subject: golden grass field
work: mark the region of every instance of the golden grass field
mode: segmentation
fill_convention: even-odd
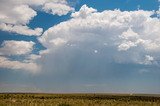
[[[135,94],[131,95],[127,94],[57,94],[33,93],[1,93],[0,96],[0,106],[160,106],[160,96],[158,95],[142,95]]]

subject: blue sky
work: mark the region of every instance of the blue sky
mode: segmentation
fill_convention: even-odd
[[[112,93],[160,93],[160,69],[159,71],[160,63],[160,41],[159,43],[160,25],[159,16],[160,12],[159,7],[160,3],[156,0],[100,0],[74,0],[76,1],[68,0],[44,0],[36,1],[31,3],[30,0],[23,0],[25,1],[18,0],[15,2],[12,0],[7,1],[2,0],[0,4],[0,85],[0,92],[61,92],[94,92],[101,93],[99,92]],[[9,11],[11,7],[13,11]]]

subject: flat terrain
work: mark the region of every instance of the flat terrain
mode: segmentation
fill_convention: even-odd
[[[150,95],[134,94],[130,95],[124,94],[49,94],[41,93],[43,94],[37,93],[39,94],[33,93],[1,93],[0,96],[0,106],[160,106],[160,96],[158,95]]]

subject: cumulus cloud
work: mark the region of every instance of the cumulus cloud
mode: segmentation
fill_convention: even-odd
[[[12,32],[19,34],[32,36],[36,35],[35,36],[41,35],[43,30],[41,29],[43,28],[38,28],[32,29],[28,28],[27,24],[37,15],[37,13],[34,8],[39,8],[39,10],[42,10],[48,13],[54,14],[54,15],[56,14],[60,16],[62,15],[66,15],[69,12],[74,10],[73,8],[68,5],[66,0],[33,0],[35,1],[29,0],[1,0],[0,3],[0,30]]]
[[[137,45],[130,41],[126,41],[128,42],[124,42],[118,46],[118,50],[121,51],[125,50],[123,51],[125,51],[132,47],[136,46]]]
[[[17,41],[11,40],[9,41],[4,41],[1,46],[0,51],[0,68],[15,70],[26,70],[24,71],[32,73],[34,74],[40,71],[40,65],[37,64],[36,61],[39,57],[40,59],[40,55],[38,55],[32,54],[33,47],[35,43],[31,41],[27,42],[28,41]],[[19,55],[23,56],[23,58],[18,60],[16,58],[16,60],[11,57],[15,56],[13,57],[19,56],[21,56]]]
[[[40,55],[32,54],[33,47],[35,43],[31,41],[27,42],[28,41],[17,41],[11,40],[9,41],[4,41],[1,46],[0,51],[0,68],[15,70],[20,70],[28,72],[34,74],[40,71],[40,64],[39,66],[36,62],[37,58],[38,60],[41,56]],[[16,58],[16,60],[12,58],[14,56],[19,56],[19,55],[23,56],[23,58],[18,60]],[[12,57],[10,57],[11,55]]]
[[[60,38],[57,38],[50,41],[50,42],[54,44],[55,45],[60,45],[66,43],[66,41],[65,40]]]
[[[35,11],[27,5],[17,5],[13,6],[15,5],[12,6],[12,4],[9,4],[9,6],[7,6],[5,4],[1,3],[0,7],[1,6],[0,10],[1,12],[1,14],[0,23],[15,24],[21,24],[25,25],[25,24],[29,23],[29,22],[33,17],[37,15],[36,11]],[[4,8],[4,5],[5,5],[5,6]]]
[[[146,54],[145,59],[143,63],[149,65],[147,64],[152,64],[153,60],[154,62],[154,57],[150,56],[151,55],[147,55]]]
[[[5,41],[2,43],[2,47],[0,49],[0,55],[22,55],[27,54],[32,52],[33,48],[33,47],[35,43],[31,41],[30,42],[24,41],[16,41],[13,40],[9,41]]]
[[[83,5],[78,12],[72,13],[72,17],[75,17],[73,18],[77,17],[86,18],[87,15],[88,17],[88,15],[93,13],[97,11],[97,10],[90,7],[90,9],[87,5]]]
[[[15,2],[11,0],[7,1],[2,0],[1,2],[0,0],[0,30],[11,32],[13,32],[19,34],[32,36],[30,35],[41,35],[42,31],[42,29],[40,28],[36,28],[35,30],[28,28],[26,24],[28,24],[31,19],[37,15],[36,11],[35,11],[26,4],[19,4],[18,0],[17,2],[16,0]]]
[[[46,12],[49,13],[53,14],[54,16],[56,14],[60,16],[65,15],[69,12],[72,11],[73,11],[75,10],[71,7],[65,4],[50,2],[49,3],[45,3],[45,4],[42,9]]]
[[[115,63],[125,64],[132,63],[130,64],[148,65],[152,65],[158,61],[160,48],[160,39],[159,35],[160,31],[160,20],[156,17],[150,17],[156,12],[152,11],[146,11],[142,10],[130,11],[110,10],[106,10],[102,12],[98,12],[94,9],[85,5],[80,8],[80,10],[72,14],[72,19],[68,20],[50,28],[46,31],[44,33],[39,39],[43,46],[47,48],[48,52],[42,55],[39,62],[46,63],[42,65],[45,70],[82,70],[95,70],[99,67],[104,68],[106,64]],[[62,46],[58,46],[59,43]],[[98,52],[92,52],[96,50]],[[73,67],[77,67],[76,69]],[[82,60],[85,59],[85,61]]]
[[[0,57],[0,68],[10,69],[15,70],[23,70],[27,71],[31,73],[37,73],[40,69],[40,68],[36,63],[32,62],[23,62],[11,60],[5,57],[1,56]]]
[[[1,25],[0,23],[0,28],[2,31],[6,31],[20,34],[24,35],[31,36],[33,35],[38,36],[42,34],[43,30],[42,28],[35,28],[34,30],[29,28],[28,26],[20,25],[14,25],[6,24],[2,23]]]
[[[38,0],[40,1],[36,0],[34,2],[30,0],[25,0],[24,2],[32,6],[32,5],[35,6],[40,6],[43,8],[40,8],[41,10],[47,13],[49,13],[55,15],[59,15],[60,16],[68,14],[67,13],[75,11],[74,10],[74,8],[70,6],[69,5],[67,2],[67,0]]]

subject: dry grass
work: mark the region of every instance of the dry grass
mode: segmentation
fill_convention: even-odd
[[[128,95],[102,94],[0,94],[0,106],[160,106],[160,97],[156,95]]]

